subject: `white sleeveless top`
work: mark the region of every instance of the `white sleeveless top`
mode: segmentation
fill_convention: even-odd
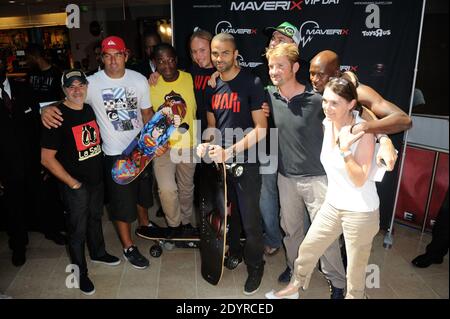
[[[324,137],[321,154],[321,161],[327,175],[328,181],[328,187],[326,197],[327,202],[337,209],[355,212],[370,212],[379,209],[379,199],[376,188],[375,182],[368,179],[362,187],[356,187],[349,177],[345,168],[345,163],[338,146],[334,144],[333,137],[333,129],[332,122],[327,119],[323,120],[324,130]],[[359,140],[351,146],[350,151],[354,154],[359,144]],[[365,121],[355,111],[356,123]]]

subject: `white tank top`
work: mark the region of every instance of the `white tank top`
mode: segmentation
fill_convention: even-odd
[[[379,199],[376,188],[375,182],[368,179],[362,187],[356,187],[349,177],[345,167],[344,159],[340,153],[339,147],[334,144],[333,137],[333,129],[332,122],[327,119],[323,120],[324,130],[324,137],[321,154],[321,161],[327,175],[328,181],[328,185],[326,201],[336,208],[342,210],[358,212],[369,212],[374,211],[379,208]],[[359,144],[359,140],[351,146],[350,151],[354,154]],[[356,123],[365,121],[355,111]]]

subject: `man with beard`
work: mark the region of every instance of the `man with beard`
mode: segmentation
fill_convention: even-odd
[[[236,235],[230,243],[231,254],[241,255],[239,240],[239,232],[231,228],[240,226],[239,222],[233,222],[233,218],[240,215],[246,239],[243,253],[248,273],[243,292],[246,295],[252,295],[258,291],[264,273],[262,220],[259,208],[259,203],[261,180],[257,158],[250,158],[250,154],[255,154],[256,144],[266,136],[267,121],[261,108],[264,98],[264,90],[259,79],[246,70],[241,70],[237,65],[238,52],[233,36],[225,33],[220,33],[213,38],[211,44],[211,60],[220,74],[215,89],[208,88],[206,95],[208,106],[207,120],[209,128],[217,128],[221,133],[221,140],[213,141],[215,145],[208,143],[201,144],[197,149],[197,154],[202,157],[207,153],[214,162],[239,162],[244,172],[239,178],[227,173],[227,184],[229,192],[234,194],[237,199],[240,214],[233,213],[230,222],[230,237],[232,231]],[[246,131],[246,135],[238,134],[237,130]],[[234,129],[234,134],[230,134],[229,129]]]

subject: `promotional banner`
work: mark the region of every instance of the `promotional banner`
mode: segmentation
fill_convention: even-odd
[[[265,62],[263,56],[270,37],[263,31],[267,27],[275,27],[287,20],[300,30],[300,42],[299,46],[303,72],[307,75],[308,63],[314,55],[323,50],[333,50],[341,57],[341,70],[351,70],[357,74],[361,82],[374,88],[384,97],[394,103],[408,113],[413,82],[423,4],[423,0],[362,1],[346,0],[298,0],[284,1],[172,0],[172,21],[174,29],[174,43],[180,58],[181,65],[187,66],[190,62],[188,50],[188,40],[196,26],[209,31],[214,35],[221,32],[231,33],[235,38],[240,55],[239,62],[243,68],[253,68]],[[395,193],[395,184],[399,162],[396,171],[386,175],[379,191],[381,202],[382,227],[387,229],[393,209]],[[401,149],[402,133],[392,137],[397,149]]]

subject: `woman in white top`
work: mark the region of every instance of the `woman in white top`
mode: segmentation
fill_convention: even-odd
[[[311,226],[304,240],[299,249],[298,257],[295,263],[293,276],[289,285],[285,288],[277,292],[271,291],[265,295],[270,299],[279,299],[283,298],[298,299],[298,288],[306,289],[311,275],[317,262],[329,245],[343,233],[345,240],[348,264],[347,269],[347,289],[346,298],[364,298],[366,271],[373,239],[379,229],[379,200],[374,182],[369,179],[369,175],[374,158],[375,138],[373,134],[366,134],[362,132],[356,135],[351,133],[351,128],[358,123],[363,121],[355,110],[358,98],[352,79],[345,74],[341,78],[332,78],[326,87],[323,96],[323,107],[326,117],[324,121],[324,138],[321,156],[321,161],[328,176],[328,187],[326,199]]]

